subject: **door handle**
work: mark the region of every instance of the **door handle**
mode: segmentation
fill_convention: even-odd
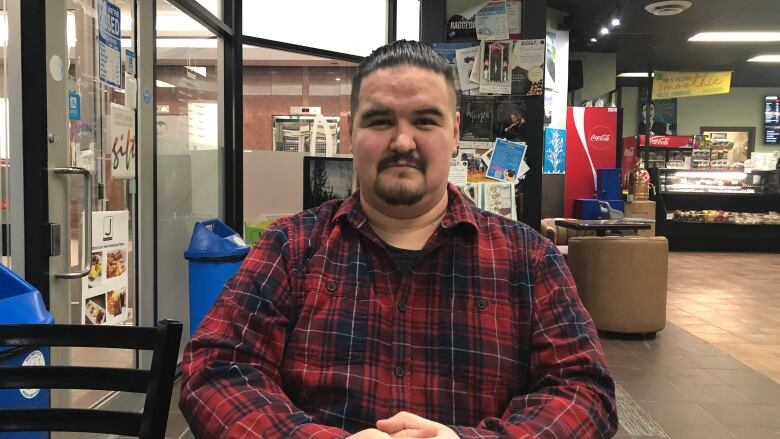
[[[84,249],[82,256],[83,259],[80,271],[58,274],[54,274],[57,279],[76,279],[84,277],[89,273],[91,266],[92,232],[92,220],[91,216],[92,212],[91,187],[91,183],[92,179],[89,170],[81,167],[56,167],[53,172],[57,175],[82,175],[84,178],[84,200],[85,211],[84,222],[85,226]]]

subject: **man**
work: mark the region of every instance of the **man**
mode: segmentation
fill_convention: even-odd
[[[646,103],[642,105],[642,115],[648,117],[650,122],[650,135],[673,135],[669,124],[655,120],[655,108],[653,103],[648,104]],[[639,124],[639,134],[644,136],[646,124],[645,120],[641,120]]]
[[[401,41],[379,48],[361,63],[353,81],[349,130],[360,189],[347,200],[337,200],[275,223],[254,247],[238,273],[231,279],[185,350],[180,408],[198,437],[390,438],[521,437],[579,438],[611,436],[617,428],[614,388],[593,324],[578,298],[571,276],[555,246],[526,226],[470,206],[447,181],[450,159],[457,151],[460,116],[456,111],[451,69],[429,46],[415,42]]]

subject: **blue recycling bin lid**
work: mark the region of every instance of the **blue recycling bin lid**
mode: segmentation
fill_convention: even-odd
[[[189,247],[184,253],[185,259],[216,260],[227,258],[236,258],[245,256],[250,249],[242,238],[235,231],[218,219],[214,218],[209,220],[197,222],[194,227]]]
[[[39,291],[5,266],[0,264],[0,324],[52,324],[54,321],[53,317],[46,308],[41,295]],[[13,348],[0,346],[0,352],[6,351]]]

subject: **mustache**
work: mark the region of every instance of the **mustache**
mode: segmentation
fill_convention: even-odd
[[[377,170],[382,170],[396,165],[400,162],[402,162],[406,165],[416,168],[422,171],[425,169],[425,161],[421,158],[417,156],[412,152],[403,153],[397,152],[392,152],[391,154],[380,161],[377,166]]]

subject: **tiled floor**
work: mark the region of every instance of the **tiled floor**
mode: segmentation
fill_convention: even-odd
[[[621,426],[616,438],[729,439],[780,439],[780,254],[671,253],[670,258],[667,327],[653,340],[603,339],[604,349],[624,402],[621,412]],[[178,398],[177,388],[172,403],[167,436],[171,438],[193,437],[176,406]]]

